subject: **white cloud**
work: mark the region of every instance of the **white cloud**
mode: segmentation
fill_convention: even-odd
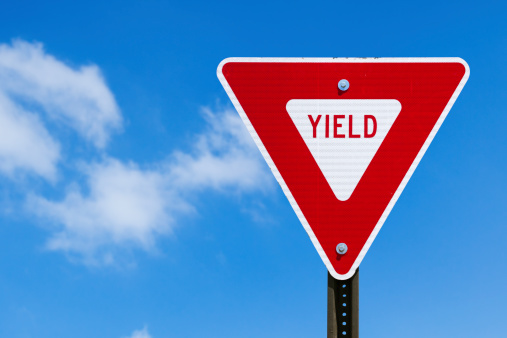
[[[131,336],[125,338],[150,338],[152,337],[149,333],[146,327],[145,327],[141,330],[137,330],[133,332]]]
[[[239,117],[234,111],[226,109],[216,113],[204,108],[203,115],[208,124],[204,132],[196,136],[189,152],[174,151],[165,159],[152,164],[150,169],[109,157],[102,151],[102,161],[80,166],[85,184],[71,183],[59,201],[33,193],[29,195],[26,206],[34,214],[48,221],[50,234],[46,247],[50,250],[64,252],[71,258],[92,265],[113,264],[121,260],[120,253],[135,248],[147,251],[155,250],[157,237],[173,233],[180,214],[194,210],[192,203],[198,194],[206,190],[243,192],[263,191],[273,187],[273,180]],[[121,127],[122,117],[113,95],[104,80],[98,67],[92,64],[76,68],[70,66],[47,53],[41,44],[17,40],[9,44],[0,44],[0,172],[13,177],[19,170],[31,172],[50,180],[56,180],[58,163],[61,159],[60,144],[47,129],[48,125],[71,128],[101,150],[107,144],[112,131]],[[65,159],[69,169],[74,167],[76,159],[69,155]]]
[[[166,187],[165,179],[160,172],[141,169],[133,163],[125,164],[113,159],[107,159],[103,163],[91,165],[86,168],[88,195],[84,196],[75,185],[70,187],[64,199],[58,202],[50,201],[42,197],[30,197],[29,207],[38,214],[59,224],[47,244],[47,249],[63,251],[70,254],[78,254],[86,264],[112,264],[115,258],[113,254],[115,246],[130,246],[139,247],[149,251],[154,245],[156,235],[171,233],[173,221],[172,214],[179,210],[183,210],[187,207]]]
[[[114,98],[96,65],[89,65],[74,69],[44,51],[42,44],[16,40],[11,44],[0,44],[0,172],[13,177],[18,171],[33,173],[50,180],[56,180],[58,162],[61,158],[59,142],[51,136],[42,118],[45,117],[71,127],[87,140],[100,148],[105,146],[112,130],[121,127],[122,118]]]
[[[120,127],[122,119],[113,95],[105,83],[100,71],[96,65],[88,65],[74,69],[44,51],[42,44],[38,43],[30,43],[20,40],[16,40],[11,44],[0,44],[0,90],[12,100],[20,100],[32,105],[40,106],[51,118],[60,121],[73,128],[88,140],[98,147],[104,147],[112,130]]]
[[[21,107],[15,104],[0,92],[0,171],[8,175],[12,176],[17,170],[21,170],[35,173],[50,180],[54,180],[56,176],[56,165],[60,156],[59,145],[49,134],[44,127],[39,118],[35,115],[26,111]]]
[[[61,251],[77,256],[86,264],[111,264],[115,262],[117,250],[123,248],[138,248],[148,251],[155,250],[157,236],[171,234],[177,224],[175,219],[179,214],[193,209],[191,201],[195,194],[205,189],[251,191],[267,190],[273,186],[273,179],[235,111],[226,110],[215,114],[208,110],[204,110],[204,115],[208,123],[208,128],[204,133],[197,135],[190,154],[176,152],[167,160],[156,165],[157,169],[142,169],[132,163],[126,164],[114,159],[107,159],[102,163],[86,166],[85,173],[87,180],[87,194],[83,194],[77,187],[71,187],[62,201],[51,201],[43,197],[32,196],[29,200],[28,207],[38,215],[48,219],[54,224],[53,233],[47,244],[47,249]]]
[[[273,182],[272,177],[266,170],[266,164],[260,159],[260,154],[237,113],[231,110],[225,110],[214,115],[209,108],[203,110],[203,115],[208,123],[208,130],[197,137],[193,151],[189,153],[175,152],[170,167],[170,174],[172,183],[184,189],[195,189],[212,188],[220,190],[224,188],[231,188],[236,187],[242,190],[255,190],[271,188]]]

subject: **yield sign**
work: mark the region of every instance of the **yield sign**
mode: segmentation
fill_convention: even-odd
[[[465,61],[459,58],[343,58],[230,58],[221,62],[218,68],[218,77],[279,183],[329,271],[336,279],[347,279],[353,275],[468,79],[469,69]],[[346,243],[347,251],[343,254],[336,252],[339,243]]]

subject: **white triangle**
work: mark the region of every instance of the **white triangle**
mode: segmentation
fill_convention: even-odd
[[[348,100],[344,99],[334,100],[315,100],[295,99],[288,102],[286,108],[290,116],[320,168],[323,174],[337,198],[342,201],[349,199],[360,180],[401,110],[401,103],[396,100]],[[349,122],[351,118],[352,115],[352,135],[359,135],[359,138],[350,138]],[[328,137],[326,137],[326,116],[329,116],[328,131]],[[335,139],[335,117],[337,115],[336,134],[341,136]],[[375,136],[371,136],[374,130],[374,118],[377,125]],[[367,115],[374,116],[366,118],[367,128],[365,138],[365,119]],[[321,116],[317,124],[317,120],[319,115]]]

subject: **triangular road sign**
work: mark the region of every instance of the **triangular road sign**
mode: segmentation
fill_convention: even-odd
[[[220,63],[217,73],[221,82],[308,234],[329,271],[336,279],[347,279],[353,275],[468,79],[469,69],[465,61],[459,58],[229,58]],[[340,242],[347,246],[346,252],[338,253],[337,246]]]

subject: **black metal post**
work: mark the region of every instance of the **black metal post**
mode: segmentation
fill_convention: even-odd
[[[359,338],[359,268],[354,275],[349,280],[337,280],[328,273],[328,323],[327,338]]]

